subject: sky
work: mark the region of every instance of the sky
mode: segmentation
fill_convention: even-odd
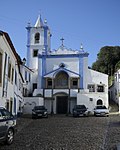
[[[88,61],[88,65],[92,67],[92,63],[96,61],[98,53],[103,46],[120,46],[120,0],[18,0],[20,1],[14,0],[0,0],[0,30],[7,32],[9,35],[17,52],[22,58],[26,57],[27,51],[27,32],[26,27],[29,21],[33,27],[35,23],[39,14],[41,14],[42,20],[47,19],[47,23],[50,29],[52,34],[51,43],[51,49],[57,49],[61,44],[60,40],[63,36],[64,40],[64,45],[68,48],[79,50],[82,42],[84,50],[89,53]]]

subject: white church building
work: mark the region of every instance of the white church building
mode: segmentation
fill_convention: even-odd
[[[40,16],[39,16],[34,26],[28,24],[27,28],[27,68],[32,71],[32,79],[30,83],[29,83],[31,87],[33,92],[31,97],[24,97],[24,111],[26,108],[26,113],[32,111],[28,109],[28,105],[30,105],[29,109],[31,109],[35,105],[41,104],[45,105],[49,113],[60,114],[64,114],[71,113],[74,105],[79,104],[85,104],[89,111],[92,111],[96,105],[104,105],[109,106],[108,101],[108,75],[98,72],[93,70],[88,67],[88,59],[89,53],[85,51],[81,45],[81,50],[75,50],[66,48],[63,42],[63,38],[61,39],[62,43],[60,47],[56,50],[51,50],[51,33],[46,20],[43,22]]]

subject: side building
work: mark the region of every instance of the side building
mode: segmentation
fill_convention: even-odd
[[[22,112],[23,102],[23,82],[24,82],[21,74],[20,71],[21,58],[19,56],[16,52],[16,51],[8,34],[8,33],[1,31],[0,32],[0,107],[4,107],[8,109],[12,114],[17,115],[17,113]]]
[[[114,73],[114,80],[113,84],[109,87],[109,96],[110,100],[115,102],[115,103],[119,104],[120,90],[120,69]]]

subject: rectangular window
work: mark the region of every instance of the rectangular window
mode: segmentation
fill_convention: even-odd
[[[12,68],[12,76],[11,81],[13,84],[14,72],[14,68]]]
[[[73,86],[77,86],[78,82],[77,81],[73,81]]]
[[[47,88],[52,88],[52,79],[48,79],[47,82]]]
[[[9,112],[9,100],[7,100],[6,104],[6,108]]]
[[[17,72],[15,70],[15,83],[17,86]]]
[[[52,80],[48,80],[48,86],[52,86]]]
[[[89,92],[95,92],[95,85],[91,84],[88,85]]]
[[[89,98],[90,101],[93,101],[93,98]]]
[[[9,61],[8,66],[8,77],[10,80],[11,74],[11,63]]]
[[[76,78],[72,78],[71,81],[71,88],[75,89],[78,88],[78,79]]]
[[[25,79],[27,82],[27,71],[25,71]]]
[[[13,102],[13,98],[10,98],[10,111],[12,114]]]
[[[38,55],[38,49],[34,49],[33,52],[33,57],[37,57]]]
[[[27,88],[23,88],[23,96],[26,97],[27,95]]]
[[[29,72],[29,83],[31,80],[31,74]]]
[[[98,85],[97,88],[97,92],[104,92],[104,86],[102,85]]]
[[[22,109],[22,103],[23,102],[19,101],[19,110],[21,113]]]
[[[33,92],[35,88],[36,90],[37,88],[37,83],[33,83]]]
[[[0,85],[2,82],[2,53],[0,53]]]

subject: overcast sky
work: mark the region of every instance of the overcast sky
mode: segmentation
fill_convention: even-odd
[[[41,13],[42,19],[47,19],[48,25],[50,28],[52,33],[51,44],[51,49],[57,49],[61,44],[60,40],[62,36],[64,39],[64,45],[68,48],[80,50],[80,45],[82,42],[85,51],[89,52],[89,66],[91,66],[93,62],[97,60],[97,54],[102,46],[119,46],[120,42],[120,0],[18,0],[20,1],[14,0],[0,0],[0,30],[7,32],[10,36],[13,43],[18,53],[22,58],[26,57],[26,50],[27,34],[26,27],[28,22],[31,22],[32,25],[34,25],[36,21],[39,14]]]

